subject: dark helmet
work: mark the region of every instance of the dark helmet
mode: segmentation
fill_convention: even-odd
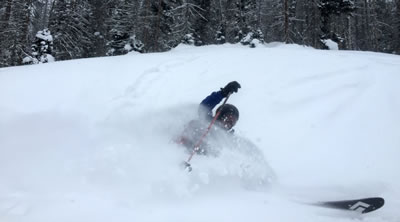
[[[229,104],[227,104],[220,106],[216,111],[216,113],[220,112],[219,117],[218,115],[217,120],[225,129],[230,130],[236,123],[239,118],[239,112],[237,108],[233,105]]]

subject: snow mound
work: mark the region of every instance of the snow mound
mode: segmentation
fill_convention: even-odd
[[[25,222],[70,221],[233,221],[290,221],[351,222],[355,218],[371,222],[400,222],[398,210],[400,206],[399,179],[400,133],[399,104],[400,56],[368,52],[315,50],[309,47],[271,43],[254,48],[229,44],[200,47],[181,45],[167,53],[131,54],[124,56],[78,60],[0,69],[0,220]],[[193,172],[182,170],[181,163],[189,157],[186,149],[174,142],[188,121],[197,118],[197,107],[201,100],[234,79],[243,87],[228,100],[240,110],[241,116],[236,126],[234,141],[223,136],[209,142],[220,152],[216,157],[196,155],[192,160]],[[316,201],[362,198],[370,196],[383,196],[387,203],[382,209],[367,215],[350,215],[344,212],[317,208],[304,204]]]

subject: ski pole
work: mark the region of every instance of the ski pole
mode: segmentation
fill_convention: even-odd
[[[205,138],[216,121],[222,110],[222,109],[218,111],[214,117],[206,130],[194,147],[193,151],[192,152],[188,158],[188,159],[185,163],[185,167],[188,168],[189,172],[192,170],[190,163],[191,160],[196,152],[200,149],[200,145],[202,144],[204,138]],[[228,94],[223,103],[221,106],[225,105],[227,101],[231,94],[232,93]]]

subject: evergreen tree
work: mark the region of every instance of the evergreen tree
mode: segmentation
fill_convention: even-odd
[[[10,66],[9,65],[10,60],[9,55],[9,45],[11,44],[9,38],[8,40],[9,28],[9,24],[11,16],[12,0],[3,0],[1,5],[0,16],[0,39],[3,41],[0,41],[0,67]]]
[[[138,11],[143,5],[143,1],[139,2],[135,0],[119,0],[115,2],[114,6],[111,11],[110,16],[107,22],[107,27],[109,30],[108,40],[107,45],[109,49],[106,55],[122,55],[127,53],[131,51],[144,52],[144,45],[136,34],[136,33],[140,33],[140,25],[138,25],[139,21],[139,16]]]
[[[226,12],[223,0],[218,0],[216,1],[212,1],[213,5],[212,6],[213,10],[214,8],[213,15],[214,20],[209,24],[213,24],[214,29],[212,33],[214,36],[212,43],[219,44],[224,44],[226,41],[226,23],[227,25]]]
[[[26,64],[35,64],[53,62],[55,58],[51,55],[53,46],[53,38],[50,31],[47,29],[45,29],[41,31],[38,31],[35,37],[35,39],[32,45],[32,51],[31,55],[24,58],[23,63]]]
[[[256,39],[261,43],[265,42],[264,41],[264,36],[259,25],[258,13],[260,5],[257,2],[257,0],[241,0],[240,3],[240,11],[241,31],[245,37],[243,38],[249,37],[254,40],[255,39]],[[256,45],[252,44],[250,45],[253,47]],[[243,39],[242,37],[241,42]]]
[[[33,28],[32,29],[32,37],[34,38],[37,32],[44,29],[48,27],[48,23],[49,15],[51,9],[52,3],[51,5],[52,0],[34,0],[33,3],[32,14],[33,12],[32,24]]]
[[[172,28],[174,19],[171,10],[173,10],[173,2],[166,0],[149,0],[147,1],[141,2],[140,6],[139,6],[141,10],[139,16],[141,18],[138,22],[139,26],[135,29],[138,33],[138,35],[134,35],[139,39],[141,39],[144,45],[144,50],[147,52],[165,51],[177,45],[179,43],[173,43],[175,39],[171,38],[172,34]]]
[[[218,44],[223,44],[227,41],[226,40],[225,34],[226,36],[225,30],[223,25],[221,23],[221,26],[219,26],[217,32],[216,30],[215,39],[215,43]]]
[[[225,27],[224,28],[226,36],[226,42],[231,43],[238,43],[244,36],[242,31],[241,26],[240,14],[238,6],[240,6],[237,1],[233,0],[227,0],[225,4],[226,11],[225,12],[226,16],[225,17],[226,21],[224,23]]]
[[[31,23],[31,18],[32,0],[7,0],[5,7],[5,10],[1,25],[2,29],[0,32],[0,36],[2,40],[0,45],[1,49],[2,49],[0,53],[1,57],[0,62],[1,66],[10,66],[21,65],[23,59],[27,54],[28,50],[29,34]]]
[[[112,10],[111,19],[107,22],[110,29],[109,33],[110,39],[107,44],[109,48],[107,55],[122,55],[127,53],[129,51],[124,47],[129,44],[130,39],[130,35],[133,31],[132,18],[132,14],[130,13],[132,8],[132,2],[128,0],[124,0],[122,1],[118,1],[115,6]]]
[[[91,39],[93,39],[93,33],[90,32],[89,23],[90,8],[86,1],[80,1],[58,0],[55,5],[50,18],[50,24],[49,28],[54,31],[54,49],[56,60],[64,60],[76,58],[84,58],[89,57],[90,53]]]
[[[322,35],[320,27],[321,27],[321,15],[318,6],[319,0],[297,0],[296,10],[295,11],[296,15],[296,19],[292,19],[294,22],[293,27],[294,25],[294,30],[295,34],[293,38],[295,42],[300,44],[307,45],[317,48],[321,47],[320,46],[320,36]]]
[[[176,34],[175,37],[180,40],[186,44],[203,45],[205,40],[201,33],[204,28],[204,23],[209,20],[203,14],[205,10],[199,5],[197,1],[193,0],[183,0],[179,2],[170,10],[174,12],[174,24],[172,30]],[[208,0],[205,2],[209,2]]]
[[[195,20],[193,26],[193,34],[195,38],[195,44],[199,46],[208,44],[212,42],[214,38],[210,31],[211,28],[209,24],[210,19],[212,19],[211,14],[211,0],[202,0],[195,2],[198,7],[198,12],[197,10],[198,15]]]
[[[296,20],[295,15],[293,8],[296,3],[296,0],[272,0],[270,6],[266,9],[271,12],[269,14],[270,18],[268,22],[268,28],[269,32],[268,37],[270,41],[280,41],[288,43],[292,43],[295,42],[293,36],[293,31],[294,27],[292,21]]]
[[[353,33],[355,40],[353,44],[353,49],[358,50],[367,50],[368,46],[366,38],[367,40],[367,35],[368,23],[367,25],[368,19],[367,21],[367,16],[364,9],[365,7],[365,1],[363,0],[356,0],[355,2],[355,6],[356,10],[354,14],[354,29]]]
[[[394,27],[395,35],[394,42],[395,48],[394,52],[398,54],[400,54],[400,0],[396,0],[395,2],[396,4],[394,12],[394,19],[395,17],[394,23]]]
[[[375,7],[374,12],[375,16],[375,33],[374,38],[375,36],[375,41],[374,51],[391,53],[395,51],[395,46],[392,42],[396,35],[393,22],[396,18],[394,17],[392,12],[395,7],[394,2],[388,2],[385,0],[375,0]]]
[[[355,7],[354,6],[354,2],[351,0],[320,0],[319,7],[320,10],[322,23],[321,30],[322,33],[321,38],[322,41],[328,39],[330,39],[337,43],[341,42],[342,38],[340,34],[336,32],[333,31],[332,24],[333,26],[332,20],[332,16],[338,16],[342,14],[348,14],[354,11]],[[327,46],[323,46],[323,48],[327,48]],[[336,22],[338,22],[337,19]]]
[[[264,43],[264,36],[261,30],[259,29],[254,32],[250,32],[241,40],[241,44],[245,45],[249,45],[251,48],[255,48],[258,44],[260,44]]]
[[[90,32],[92,36],[90,47],[90,57],[96,57],[105,56],[109,49],[107,45],[108,39],[110,39],[110,29],[112,29],[112,24],[109,22],[113,15],[112,14],[113,10],[109,9],[114,9],[116,4],[117,4],[117,0],[91,0],[87,2],[90,4],[90,10],[91,12],[89,18],[89,24]]]

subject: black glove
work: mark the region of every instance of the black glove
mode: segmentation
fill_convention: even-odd
[[[234,92],[238,92],[238,89],[242,87],[240,85],[237,81],[233,81],[229,83],[223,88],[221,88],[221,92],[224,97],[228,96],[228,95],[233,93]]]

